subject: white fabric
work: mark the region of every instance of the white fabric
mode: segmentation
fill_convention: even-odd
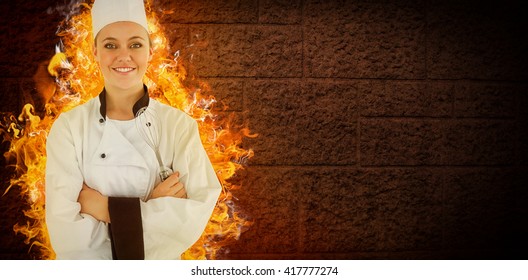
[[[128,21],[137,23],[142,26],[148,31],[148,23],[143,0],[96,0],[91,9],[92,23],[94,38],[102,28],[111,23],[122,21]]]
[[[126,126],[132,127],[131,123],[108,120],[100,124],[100,98],[93,98],[89,102],[61,115],[54,123],[47,140],[46,195],[46,220],[52,246],[56,253],[58,259],[112,259],[107,224],[98,221],[89,215],[80,214],[80,205],[77,201],[83,182],[107,196],[136,197],[144,197],[148,188],[159,184],[159,166],[154,153],[145,143],[135,128],[126,130]],[[180,172],[180,176],[188,195],[188,199],[167,197],[141,201],[141,207],[144,235],[145,259],[179,259],[182,252],[188,249],[201,235],[212,213],[221,190],[221,186],[201,142],[196,121],[180,111],[151,99],[149,105],[157,112],[162,124],[163,130],[160,149],[166,167]],[[120,129],[125,130],[126,134],[121,134]]]

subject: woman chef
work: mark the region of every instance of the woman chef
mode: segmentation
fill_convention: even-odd
[[[58,259],[177,259],[201,236],[222,189],[200,140],[197,123],[183,112],[149,98],[148,90],[142,81],[152,54],[143,0],[97,0],[92,7],[93,32],[95,36],[94,54],[104,76],[104,88],[99,96],[61,115],[54,123],[47,140],[46,191],[46,220],[52,246]],[[160,154],[165,167],[172,170],[172,175],[162,182],[160,178],[160,168],[154,151],[141,136],[135,124],[135,116],[140,109],[147,106],[160,120],[161,139],[159,145]]]

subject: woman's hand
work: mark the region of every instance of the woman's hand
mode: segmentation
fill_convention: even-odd
[[[96,219],[103,222],[110,223],[110,217],[108,209],[108,197],[104,196],[99,192],[89,187],[83,183],[83,186],[79,194],[78,201],[81,205],[80,213],[88,214],[92,216]]]
[[[178,180],[180,180],[179,176],[179,172],[175,172],[164,181],[155,187],[149,197],[149,199],[153,199],[161,197],[169,196],[179,198],[187,198],[187,194],[185,189],[183,183]]]

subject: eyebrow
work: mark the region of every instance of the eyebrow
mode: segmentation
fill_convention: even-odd
[[[145,41],[146,41],[143,37],[139,36],[135,36],[131,37],[127,40],[129,41],[133,40],[138,39]],[[107,37],[102,40],[103,42],[106,41],[118,41],[118,39],[113,37]]]

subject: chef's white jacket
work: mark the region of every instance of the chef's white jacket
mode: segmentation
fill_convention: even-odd
[[[221,186],[201,142],[196,121],[181,111],[144,96],[143,100],[157,113],[161,121],[161,133],[160,150],[166,168],[179,172],[187,193],[188,199],[165,197],[145,201],[147,190],[159,184],[159,165],[154,152],[141,137],[136,128],[135,120],[125,121],[110,120],[106,116],[104,90],[99,97],[60,115],[53,125],[47,140],[46,193],[46,221],[52,245],[58,259],[112,259],[111,246],[107,224],[99,221],[87,214],[80,214],[80,205],[77,201],[84,181],[90,187],[109,197],[135,197],[139,199],[143,232],[145,259],[179,259],[181,254],[197,241],[206,226],[221,190]]]

